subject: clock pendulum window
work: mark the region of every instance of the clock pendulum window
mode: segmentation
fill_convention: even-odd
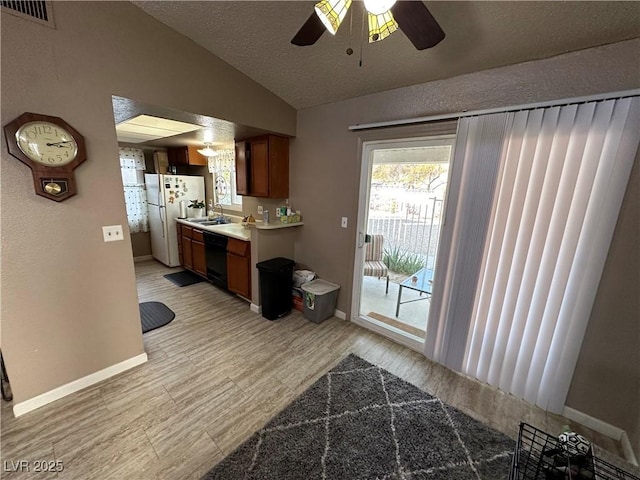
[[[62,201],[76,194],[77,190],[73,170],[86,160],[86,150],[83,137],[72,127],[59,117],[31,113],[27,113],[21,115],[4,127],[5,135],[9,152],[13,156],[28,166],[32,172],[36,194],[55,201]]]
[[[47,193],[51,195],[57,196],[65,194],[68,190],[68,184],[67,179],[59,178],[42,178],[41,181],[42,185],[42,189]]]

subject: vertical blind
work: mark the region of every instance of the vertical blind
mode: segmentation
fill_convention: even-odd
[[[462,118],[459,122],[449,182],[449,191],[445,209],[445,227],[442,234],[436,267],[436,275],[425,344],[427,356],[453,369],[461,370],[470,318],[482,260],[482,252],[491,211],[491,206],[499,168],[504,138],[513,114],[501,113],[477,117]]]
[[[486,239],[481,249],[482,260],[471,315],[450,319],[441,309],[430,316],[438,330],[446,332],[450,324],[458,324],[458,330],[467,332],[463,347],[461,338],[441,335],[427,354],[439,351],[465,350],[461,371],[552,412],[560,413],[564,405],[584,336],[640,137],[640,102],[638,97],[516,112],[512,113],[500,154],[500,169],[496,191],[480,192],[475,203],[491,195],[492,204]],[[443,306],[461,285],[453,284],[443,294]],[[448,261],[444,262],[445,278],[453,271]],[[473,263],[480,252],[474,251],[468,258]],[[477,123],[481,116],[469,120]],[[456,368],[456,361],[448,365]]]

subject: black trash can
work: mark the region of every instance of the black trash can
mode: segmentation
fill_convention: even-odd
[[[259,271],[259,278],[260,294],[262,310],[262,316],[267,319],[274,320],[287,314],[291,311],[292,306],[292,302],[293,270],[295,261],[281,257],[277,257],[272,259],[260,262],[255,265]]]

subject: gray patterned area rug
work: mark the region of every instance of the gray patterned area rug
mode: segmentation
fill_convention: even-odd
[[[317,480],[394,479],[421,480],[507,479],[515,444],[513,440],[473,419],[414,386],[354,355],[349,355],[202,478],[208,480],[290,480]]]

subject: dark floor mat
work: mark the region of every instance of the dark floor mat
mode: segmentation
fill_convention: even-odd
[[[171,322],[175,317],[175,313],[165,305],[159,302],[144,302],[139,304],[142,328],[142,332],[145,333],[163,326]]]
[[[205,280],[201,277],[186,270],[180,272],[164,275],[164,277],[176,285],[182,287],[198,283]]]

